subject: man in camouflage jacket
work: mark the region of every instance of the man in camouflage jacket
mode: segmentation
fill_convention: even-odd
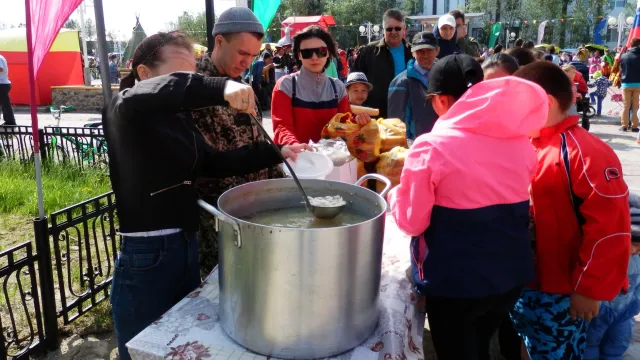
[[[214,107],[193,111],[192,116],[197,126],[213,148],[219,151],[228,151],[258,141],[265,141],[264,136],[247,114],[239,112],[227,106],[214,106]],[[240,42],[243,49],[247,47],[247,41],[252,42],[251,36],[258,36],[253,33],[237,33],[230,37],[216,36],[216,45],[212,54],[206,54],[197,68],[198,72],[207,76],[216,77],[225,76],[242,83],[241,74],[233,74],[241,67],[247,66],[243,70],[249,67],[252,59],[249,55],[247,61],[235,62],[238,58],[238,48],[232,48]],[[238,176],[221,179],[199,179],[195,185],[201,199],[213,205],[217,206],[218,197],[227,190],[245,183],[274,178],[285,177],[279,166],[243,176]],[[214,226],[214,217],[202,209],[200,217],[199,246],[200,267],[202,276],[207,275],[217,263],[218,257],[217,238]],[[262,121],[260,106],[256,100],[257,120]],[[255,55],[259,54],[260,43],[258,40]],[[217,66],[217,63],[227,64],[228,71],[223,65]]]

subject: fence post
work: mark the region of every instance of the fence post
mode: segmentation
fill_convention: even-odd
[[[56,350],[58,341],[58,331],[56,305],[53,278],[53,268],[51,258],[51,251],[49,241],[47,217],[43,219],[34,219],[35,240],[38,258],[38,272],[39,272],[43,319],[45,334],[45,347],[49,350]]]
[[[44,130],[39,128],[38,133],[39,140],[40,146],[40,150],[41,158],[43,163],[47,161],[47,147],[46,142],[44,136]]]
[[[0,329],[0,360],[7,360],[7,351],[5,345],[5,340],[4,335],[2,329]]]

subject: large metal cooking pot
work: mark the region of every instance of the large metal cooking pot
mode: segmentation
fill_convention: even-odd
[[[227,191],[219,198],[218,209],[200,200],[200,205],[215,216],[219,247],[220,320],[223,328],[231,338],[250,350],[274,357],[293,359],[326,357],[346,351],[360,344],[374,332],[378,319],[378,304],[385,219],[387,204],[384,197],[391,185],[388,179],[376,174],[368,174],[358,180],[357,185],[370,178],[382,181],[387,185],[381,195],[363,187],[341,182],[322,180],[300,180],[309,196],[341,195],[348,203],[347,207],[367,216],[369,220],[353,225],[334,228],[312,229],[297,229],[258,225],[240,219],[256,212],[299,206],[303,212],[301,196],[292,179],[275,179],[244,184]]]

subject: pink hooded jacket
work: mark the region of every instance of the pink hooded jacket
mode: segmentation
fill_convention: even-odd
[[[484,296],[505,291],[533,279],[533,267],[528,229],[529,196],[528,189],[536,166],[537,158],[528,136],[535,133],[545,125],[548,113],[548,102],[546,92],[536,84],[514,77],[506,77],[479,83],[470,88],[436,123],[432,131],[417,138],[407,155],[400,183],[389,195],[391,213],[402,231],[412,236],[421,236],[413,241],[412,248],[414,265],[420,263],[415,272],[417,284],[422,281],[427,293],[444,296]],[[504,262],[504,256],[513,260]]]

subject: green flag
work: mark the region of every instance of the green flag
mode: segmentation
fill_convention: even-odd
[[[253,8],[252,10],[257,17],[264,28],[266,32],[277,10],[280,5],[280,0],[253,0]]]
[[[489,49],[494,47],[499,36],[501,32],[501,23],[497,22],[499,23],[497,23],[493,25],[489,39],[488,45]]]

